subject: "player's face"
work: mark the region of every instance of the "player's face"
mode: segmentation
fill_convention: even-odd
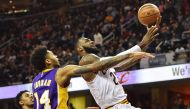
[[[33,106],[34,103],[33,99],[34,101],[33,96],[31,92],[24,92],[21,97],[20,102],[22,105],[31,106]]]
[[[81,47],[88,53],[98,53],[99,51],[97,47],[95,45],[94,41],[90,40],[92,39],[85,38],[81,38],[79,41]]]
[[[48,49],[46,58],[49,59],[50,62],[48,63],[53,65],[56,66],[60,66],[59,59],[57,58],[57,54],[56,56],[51,50],[50,52]]]

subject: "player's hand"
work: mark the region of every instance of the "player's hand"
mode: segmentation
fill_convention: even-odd
[[[145,50],[152,41],[154,41],[154,39],[160,34],[156,33],[159,31],[158,30],[157,26],[153,26],[149,29],[148,30],[146,34],[145,34],[142,40],[142,42],[141,40],[139,47],[140,45],[141,49]]]
[[[156,24],[152,26],[149,28],[147,26],[147,32],[144,36],[142,40],[139,44],[139,46],[140,46],[142,50],[146,50],[149,44],[154,41],[154,39],[160,34],[156,33],[158,32],[158,28],[161,21],[162,16],[161,15],[158,19],[157,17],[157,21]]]
[[[159,16],[157,19],[156,24],[154,26],[158,27],[158,29],[161,22],[162,16]],[[146,29],[147,27],[147,32],[149,30],[151,26],[149,28],[147,25]]]

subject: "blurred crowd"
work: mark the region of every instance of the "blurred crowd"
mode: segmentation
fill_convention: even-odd
[[[175,93],[170,93],[169,102],[170,100],[169,107],[172,109],[190,109],[190,103],[185,103],[184,100],[185,96],[181,95],[183,94]]]
[[[139,23],[137,17],[137,13],[138,9],[142,4],[147,3],[147,0],[139,0],[135,1],[127,0],[111,0],[106,2],[91,4],[83,6],[72,7],[68,6],[52,11],[46,12],[42,12],[37,15],[32,15],[20,18],[16,18],[13,20],[0,20],[0,36],[1,34],[0,43],[0,85],[6,85],[19,84],[31,82],[34,76],[37,72],[34,71],[29,61],[30,55],[33,48],[39,45],[45,45],[57,55],[61,61],[61,65],[70,64],[77,64],[80,58],[74,50],[74,46],[77,39],[82,36],[90,38],[94,40],[96,45],[100,48],[99,56],[105,56],[114,55],[130,48],[138,43],[146,32],[146,28]],[[188,0],[174,1],[176,0],[157,0],[159,1],[148,0],[158,6],[162,15],[162,22],[160,26],[158,38],[151,44],[147,50],[148,52],[157,53],[180,52],[184,52],[190,49],[190,4]],[[189,57],[188,53],[185,57]]]

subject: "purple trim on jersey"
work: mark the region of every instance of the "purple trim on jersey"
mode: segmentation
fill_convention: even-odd
[[[58,98],[57,83],[56,84],[55,77],[57,70],[56,68],[53,69],[47,72],[43,73],[39,73],[34,79],[32,85],[33,93],[34,95],[37,91],[39,101],[40,101],[40,97],[41,97],[45,90],[49,90],[49,94],[51,109],[55,109],[57,108],[58,100],[57,102]],[[35,84],[37,81],[41,80],[39,81],[43,80],[45,80],[43,81],[48,80],[46,81],[51,80],[51,82],[50,86],[43,86],[37,87],[35,90]],[[37,109],[37,103],[35,96],[34,99],[34,109]],[[44,105],[43,104],[39,104],[39,108],[38,109],[44,109]]]

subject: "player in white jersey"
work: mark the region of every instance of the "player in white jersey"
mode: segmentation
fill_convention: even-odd
[[[101,71],[82,75],[82,76],[87,83],[92,94],[97,104],[103,109],[139,109],[132,106],[130,104],[127,99],[127,93],[126,95],[122,86],[118,81],[118,80],[115,75],[115,71],[120,71],[130,66],[140,59],[138,58],[133,57],[133,58],[123,61],[125,62],[114,68],[110,68],[104,71]],[[103,59],[108,58],[110,57],[101,58],[96,55],[95,55],[98,51],[93,41],[87,38],[81,37],[78,41],[76,47],[77,51],[82,58],[79,64],[82,65],[90,64]],[[125,54],[133,52],[137,52],[146,49],[146,48],[155,38],[158,34],[156,34],[158,30],[157,26],[152,26],[148,31],[139,44],[135,46],[128,50],[118,54],[119,55]],[[158,20],[157,24],[159,24],[161,19],[159,20]]]

